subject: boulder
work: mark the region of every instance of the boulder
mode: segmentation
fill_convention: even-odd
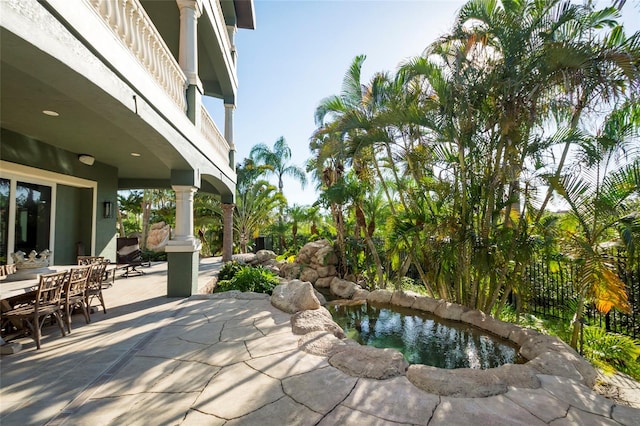
[[[300,274],[300,278],[298,278],[302,281],[307,281],[312,283],[313,284],[317,281],[318,277],[318,273],[313,269],[305,266]]]
[[[472,325],[478,328],[488,331],[501,337],[507,339],[511,333],[519,329],[517,326],[498,320],[479,310],[471,310],[462,314],[460,318],[461,321]]]
[[[542,374],[563,377],[575,380],[584,384],[585,379],[571,363],[566,363],[562,356],[556,352],[545,352],[525,364]]]
[[[341,298],[350,299],[358,288],[361,288],[356,284],[352,282],[341,279],[339,277],[335,277],[330,284],[330,289],[333,294]]]
[[[316,264],[325,266],[330,265],[336,266],[338,262],[338,258],[332,246],[328,241],[324,240],[329,244],[325,245],[319,249],[317,251],[312,258],[311,261]]]
[[[577,380],[589,387],[593,387],[596,381],[597,373],[593,366],[568,345],[555,336],[551,336],[538,334],[527,339],[520,347],[520,355],[529,360],[529,364],[544,374],[549,374],[572,378]]]
[[[520,347],[520,355],[530,361],[542,353],[551,351],[555,352],[568,351],[574,351],[571,347],[558,338],[554,336],[538,334],[526,340]]]
[[[351,298],[352,300],[359,301],[366,301],[370,292],[367,290],[360,288],[358,288],[353,294]]]
[[[164,251],[165,248],[168,243],[171,233],[171,227],[162,221],[151,225],[147,238],[147,242],[146,247],[150,250],[160,252]]]
[[[295,262],[301,264],[310,264],[317,251],[324,247],[331,246],[331,243],[327,240],[319,240],[317,241],[309,242],[302,247],[296,257]]]
[[[319,278],[315,281],[314,286],[317,288],[330,288],[331,280],[332,282],[335,277],[331,276],[329,277]]]
[[[295,313],[300,311],[318,309],[322,306],[315,293],[315,290],[310,282],[303,282],[299,280],[293,280],[286,283],[276,286],[272,292],[271,301],[272,305],[281,310],[288,313]]]
[[[382,380],[404,375],[408,365],[402,353],[394,349],[385,348],[384,349],[367,346],[354,345],[341,350],[330,357],[328,361],[331,365],[347,374],[352,376]]]
[[[387,290],[375,290],[370,292],[367,298],[367,302],[376,303],[390,303],[393,293]]]
[[[263,250],[258,251],[251,259],[247,259],[247,263],[252,266],[262,266],[271,261],[275,263],[276,255],[273,251],[269,250]]]
[[[441,299],[436,299],[426,296],[417,296],[413,304],[412,308],[418,310],[425,312],[434,313],[438,307],[442,303],[446,303]]]
[[[280,268],[280,276],[286,279],[290,280],[299,278],[302,270],[302,265],[295,263],[284,263]]]
[[[516,326],[514,330],[513,329],[508,338],[511,341],[515,343],[519,346],[522,346],[529,338],[540,335],[540,333],[532,329],[522,328]]]
[[[461,305],[447,302],[442,302],[437,308],[434,314],[444,319],[448,319],[453,320],[460,321],[462,314],[470,310],[469,308]]]
[[[349,346],[358,345],[358,343],[350,339],[340,339],[330,332],[324,331],[312,331],[302,336],[298,341],[299,349],[311,354],[321,356],[331,356],[340,351],[344,350]]]
[[[332,277],[336,276],[337,274],[336,266],[334,265],[329,265],[325,266],[319,266],[315,268],[317,272],[319,278]]]
[[[319,302],[321,306],[325,306],[327,305],[327,301],[324,295],[318,291],[314,288],[314,293]]]
[[[291,316],[292,331],[294,334],[303,335],[315,331],[326,331],[341,339],[347,337],[342,329],[338,324],[334,322],[330,313],[326,308],[320,307],[319,309],[302,311]]]
[[[410,366],[407,371],[407,379],[417,387],[427,392],[443,396],[448,396],[464,398],[473,398],[484,397],[506,393],[508,389],[506,384],[500,377],[490,370],[481,370],[465,368],[455,369],[444,369],[418,364]]]
[[[498,367],[491,369],[491,372],[497,375],[507,386],[511,386],[521,388],[538,389],[541,385],[540,381],[537,376],[539,373],[536,369],[526,364],[505,364]]]
[[[404,307],[411,308],[415,301],[418,295],[416,293],[408,291],[407,292],[403,291],[394,291],[390,303],[394,305]]]

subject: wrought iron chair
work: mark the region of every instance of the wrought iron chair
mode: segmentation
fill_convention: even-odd
[[[107,313],[106,307],[102,293],[104,280],[105,271],[110,262],[106,260],[99,263],[94,264],[87,281],[87,285],[85,291],[85,301],[88,312],[90,315],[92,307],[91,302],[96,296],[100,300],[104,313]]]
[[[94,265],[85,265],[76,267],[70,269],[67,281],[66,281],[63,292],[64,314],[68,334],[71,333],[71,312],[76,306],[81,310],[87,324],[91,321],[88,312],[85,293],[90,275]]]
[[[53,317],[56,321],[60,329],[62,336],[66,336],[61,316],[61,295],[64,285],[67,280],[68,271],[64,271],[50,274],[41,275],[35,297],[33,302],[20,305],[2,314],[3,317],[13,322],[18,322],[22,323],[24,330],[30,332],[31,336],[35,341],[37,349],[40,349],[41,330],[46,318]]]
[[[104,257],[102,256],[77,256],[77,264],[80,265],[90,265],[104,261]]]

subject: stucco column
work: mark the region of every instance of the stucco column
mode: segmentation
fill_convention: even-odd
[[[197,21],[202,12],[200,1],[194,0],[176,0],[178,6],[180,11],[180,26],[179,49],[179,56],[178,61],[181,68],[185,74],[189,84],[198,84],[198,56],[197,33]]]
[[[224,135],[225,139],[229,145],[230,149],[229,156],[229,166],[235,171],[235,149],[234,138],[233,117],[235,106],[234,104],[224,103],[225,111],[225,120]]]
[[[172,241],[191,241],[195,240],[193,233],[194,228],[193,211],[194,194],[197,192],[198,188],[193,186],[174,185],[172,187],[175,192],[176,198],[176,220],[174,232],[174,237]]]
[[[199,253],[201,246],[200,241],[194,237],[193,201],[194,195],[198,188],[190,185],[172,185],[176,195],[176,210],[174,236],[168,243],[165,249],[168,255],[168,272],[167,293],[168,297],[188,297],[197,292],[198,284]]]
[[[202,9],[201,0],[176,0],[178,6],[180,11],[180,22],[179,55],[178,62],[187,79],[187,90],[186,94],[187,102],[187,114],[190,120],[199,128],[200,116],[202,105],[201,99],[203,92],[203,87],[198,75],[198,53],[197,22],[202,13]]]
[[[223,255],[222,259],[224,263],[232,260],[233,248],[233,215],[235,204],[231,203],[230,204],[224,203],[222,204],[223,214]]]

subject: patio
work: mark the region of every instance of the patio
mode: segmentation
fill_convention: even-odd
[[[72,334],[60,338],[57,328],[48,328],[37,352],[32,339],[22,339],[22,352],[1,358],[0,423],[8,425],[55,424],[268,424],[459,424],[474,419],[474,424],[627,424],[637,422],[640,410],[617,405],[574,381],[541,375],[542,388],[533,390],[512,388],[507,394],[485,398],[456,398],[433,395],[414,388],[404,376],[382,381],[351,377],[330,366],[326,358],[300,352],[297,347],[298,336],[292,334],[289,315],[275,309],[263,295],[245,294],[233,297],[223,295],[195,296],[187,299],[166,297],[166,267],[165,263],[146,268],[144,276],[115,280],[114,286],[105,292],[108,314],[99,311],[92,314],[92,323],[86,325],[81,316],[74,316]],[[219,258],[202,260],[199,283],[203,288],[221,265]]]

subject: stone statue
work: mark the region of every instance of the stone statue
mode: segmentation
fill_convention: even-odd
[[[49,266],[49,257],[52,253],[49,249],[45,249],[39,254],[33,249],[25,259],[25,252],[19,251],[14,253],[10,253],[17,270],[26,269],[32,269],[45,268]]]

